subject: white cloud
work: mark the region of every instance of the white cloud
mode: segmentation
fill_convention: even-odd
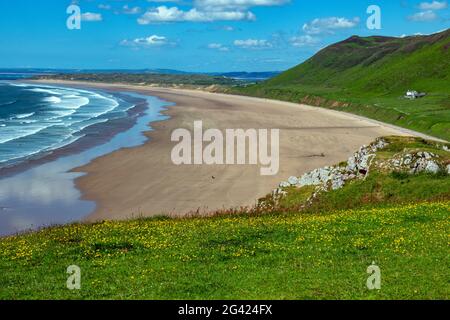
[[[172,7],[160,6],[156,8],[148,11],[138,19],[138,24],[144,25],[161,22],[178,22],[182,21],[199,22],[210,22],[220,20],[232,21],[247,20],[251,21],[256,19],[255,18],[254,14],[250,12],[234,11],[200,11],[195,8],[185,11],[181,10],[177,7]]]
[[[141,8],[137,6],[133,7],[129,7],[128,5],[124,5],[122,11],[125,14],[139,14],[141,12]]]
[[[168,7],[164,5],[159,7],[150,9],[138,19],[138,24],[148,24],[158,22],[176,22],[180,21],[201,22],[224,21],[240,21],[244,20],[251,21],[256,20],[255,16],[249,9],[253,7],[266,6],[273,6],[282,5],[291,1],[289,0],[193,0],[191,9],[184,10],[177,7]],[[148,2],[179,2],[176,0],[169,1],[159,0],[148,0]]]
[[[194,3],[195,7],[204,9],[210,11],[217,10],[217,9],[221,10],[226,9],[245,9],[253,7],[262,6],[277,6],[285,4],[291,1],[289,0],[195,0]]]
[[[84,21],[91,22],[102,21],[102,15],[97,13],[86,12],[81,15],[81,20]]]
[[[266,40],[251,39],[247,39],[245,40],[236,40],[232,43],[237,47],[248,49],[258,49],[271,48],[274,46],[270,42]]]
[[[99,9],[106,10],[111,10],[112,7],[110,5],[104,4],[99,4],[98,7]]]
[[[422,10],[440,10],[445,9],[449,6],[448,5],[447,1],[434,1],[430,2],[424,2],[420,3],[419,8]]]
[[[428,10],[426,11],[422,11],[408,17],[409,20],[417,22],[423,22],[434,21],[438,19],[438,15],[434,12],[432,10]]]
[[[327,18],[317,18],[308,23],[305,23],[302,28],[305,33],[310,34],[332,33],[336,30],[341,29],[347,29],[356,27],[360,23],[360,18],[356,17],[352,19],[348,19],[343,17],[331,17]]]
[[[169,42],[167,38],[163,36],[153,35],[150,36],[145,38],[137,38],[132,40],[128,40],[128,39],[124,40],[119,43],[123,46],[138,47],[159,47],[168,45],[173,43]]]
[[[225,52],[229,51],[229,48],[223,45],[224,44],[216,43],[212,43],[208,45],[208,48],[211,49],[220,51]]]
[[[292,37],[289,41],[290,42],[292,46],[297,47],[310,46],[315,45],[319,43],[319,39],[315,37],[313,37],[309,35],[304,35],[300,36],[296,36]]]

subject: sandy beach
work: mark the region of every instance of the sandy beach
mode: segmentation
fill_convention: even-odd
[[[130,149],[123,149],[99,158],[76,170],[87,174],[76,181],[84,199],[96,201],[97,209],[86,220],[124,219],[141,216],[170,215],[180,216],[194,212],[205,213],[220,209],[253,205],[260,198],[272,191],[282,181],[293,175],[298,176],[313,169],[337,163],[346,159],[362,145],[370,143],[377,137],[391,135],[412,135],[410,131],[352,115],[304,105],[262,99],[211,93],[200,91],[120,85],[63,82],[57,81],[52,84],[80,85],[111,90],[132,91],[157,97],[176,104],[164,111],[171,119],[151,124],[153,130],[145,133],[149,139],[144,145]],[[171,152],[176,143],[171,141],[172,130],[185,128],[191,131],[195,120],[202,120],[204,129],[215,128],[222,130],[239,128],[246,129],[280,129],[280,168],[278,174],[273,176],[261,176],[258,165],[174,165],[171,160]]]

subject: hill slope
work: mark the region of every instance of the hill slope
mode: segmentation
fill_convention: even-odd
[[[374,36],[365,38],[354,36],[346,40],[327,47],[305,62],[259,85],[236,89],[240,93],[312,104],[320,106],[337,108],[413,129],[439,137],[450,140],[450,29],[428,36],[416,36],[400,38]],[[409,88],[429,94],[425,98],[412,101],[407,100],[402,97]]]
[[[158,218],[90,224],[73,224],[0,239],[0,299],[268,299],[448,299],[448,235],[450,231],[450,177],[447,171],[434,174],[423,172],[418,174],[379,165],[386,161],[398,159],[398,155],[425,153],[433,153],[436,161],[450,166],[450,154],[444,146],[420,139],[388,136],[386,146],[377,153],[365,178],[347,183],[343,188],[319,194],[311,204],[301,209],[311,191],[308,187],[290,188],[278,207],[262,211],[227,211],[208,218],[195,217],[183,219]],[[382,269],[382,289],[371,291],[366,288],[367,268],[374,261]],[[74,263],[82,269],[81,290],[70,291],[65,286],[67,278],[66,268]]]
[[[336,212],[332,214],[237,216],[175,220],[143,220],[120,222],[108,222],[92,225],[73,225],[45,230],[19,237],[0,239],[0,300],[5,299],[448,299],[448,256],[447,243],[449,202],[441,202],[390,208]],[[382,269],[382,290],[371,291],[366,288],[367,268],[374,260]],[[66,268],[74,263],[82,269],[81,290],[70,291],[66,287]]]

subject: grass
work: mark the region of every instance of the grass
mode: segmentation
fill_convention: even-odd
[[[138,85],[149,85],[170,86],[174,85],[183,86],[200,86],[223,85],[229,86],[242,84],[242,81],[236,80],[222,76],[217,76],[197,74],[155,74],[149,73],[145,74],[135,73],[80,73],[78,74],[66,74],[44,75],[37,76],[36,79],[47,80],[83,81],[91,82],[112,83],[124,83]]]
[[[284,200],[284,209],[252,213],[222,214],[207,218],[170,219],[166,217],[117,222],[110,221],[94,224],[74,224],[44,229],[40,231],[0,239],[0,299],[449,299],[449,266],[448,252],[450,229],[450,177],[446,174],[424,174],[413,176],[405,172],[386,172],[373,167],[368,179],[353,182],[342,189],[323,194],[304,211],[297,210],[297,206],[305,202],[313,191],[312,188],[291,189]],[[400,152],[423,150],[436,153],[444,163],[450,159],[450,155],[432,143],[421,139],[389,137],[390,145],[377,154],[377,161],[389,159]],[[67,267],[75,264],[82,268],[82,290],[69,291],[66,287]],[[373,291],[366,288],[367,268],[373,261],[381,268],[382,289]]]
[[[450,142],[450,92],[447,90],[436,91],[423,98],[411,101],[403,98],[402,94],[398,93],[381,96],[366,97],[362,97],[357,94],[348,97],[343,95],[342,90],[338,88],[334,89],[319,87],[312,88],[308,86],[296,85],[298,86],[256,86],[232,88],[228,92],[272,99],[308,104],[356,114],[420,132],[446,140]]]
[[[449,89],[450,77],[450,29],[439,34],[420,37],[395,38],[373,37],[364,38],[354,37],[326,48],[304,63],[287,71],[276,77],[260,84],[229,89],[229,92],[234,93],[309,104],[353,113],[411,129],[450,141],[450,94]],[[426,97],[412,101],[402,98],[409,88],[428,93]]]
[[[203,219],[199,218],[183,220],[142,220],[123,222],[108,222],[92,225],[73,225],[49,229],[23,236],[4,239],[0,243],[0,299],[7,299],[185,299],[445,299],[449,299],[448,244],[450,202],[442,202],[398,207],[306,215],[300,214],[282,215],[273,214],[258,216],[226,216]],[[380,266],[382,273],[382,288],[378,292],[366,289],[366,269],[373,261]],[[65,288],[67,267],[74,263],[82,268],[82,290],[70,291]]]
[[[341,210],[363,208],[371,208],[427,201],[444,201],[450,198],[450,176],[444,171],[435,174],[429,173],[412,174],[408,172],[385,170],[381,170],[375,167],[375,164],[391,159],[398,154],[413,153],[420,150],[430,152],[439,156],[440,162],[445,163],[450,163],[450,153],[443,150],[434,143],[420,138],[394,137],[387,137],[384,139],[390,143],[386,148],[378,152],[371,168],[371,172],[365,180],[355,180],[348,184],[344,188],[320,194],[312,204],[302,211],[309,213],[317,213],[331,211],[337,209]],[[280,205],[285,208],[300,208],[314,192],[315,187],[297,188],[288,189],[288,194],[282,201]],[[346,162],[339,164],[345,166]]]

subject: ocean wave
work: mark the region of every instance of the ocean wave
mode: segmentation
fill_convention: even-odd
[[[125,111],[131,108],[129,104],[114,96],[93,91],[60,87],[22,84],[10,84],[17,87],[21,87],[25,89],[17,89],[18,94],[25,91],[35,93],[36,100],[31,100],[35,95],[26,94],[23,99],[18,99],[17,108],[25,112],[18,114],[14,114],[5,119],[0,118],[0,163],[14,163],[30,156],[34,157],[38,154],[57,149],[75,142],[84,136],[81,132],[91,126],[127,115]],[[35,109],[35,111],[27,113],[27,109]]]
[[[87,121],[85,122],[87,123],[82,122],[85,124],[77,128],[77,132],[80,132],[87,128],[97,124],[105,123],[109,121],[109,119],[90,119],[92,120],[91,122]]]
[[[2,106],[6,106],[11,105],[17,102],[17,100],[11,100],[13,101],[9,101],[2,103],[0,103],[0,107]]]
[[[46,93],[52,95],[59,95],[63,94],[59,92],[54,90],[49,89],[37,88],[34,88],[30,89],[26,89],[29,91],[37,93]]]
[[[86,97],[79,97],[75,99],[62,100],[59,102],[53,102],[54,106],[48,112],[50,116],[47,120],[57,120],[63,118],[67,118],[72,115],[73,115],[81,108],[90,104],[90,99]],[[91,116],[94,117],[96,116]]]
[[[31,112],[33,113],[29,113],[16,115],[13,117],[11,118],[14,119],[23,119],[31,117],[36,114],[34,113],[36,112]]]
[[[43,101],[51,103],[61,103],[62,101],[62,99],[58,97],[54,96],[52,96],[50,97],[44,98]]]
[[[8,126],[6,130],[2,130],[2,134],[0,140],[0,145],[9,142],[30,136],[34,135],[49,127],[50,126],[43,126],[35,127],[29,126],[25,128],[20,126]]]
[[[29,87],[32,85],[21,83],[6,82],[4,83],[1,84],[3,85],[18,87],[22,87],[24,88]]]

